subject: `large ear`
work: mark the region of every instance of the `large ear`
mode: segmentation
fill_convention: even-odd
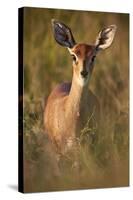
[[[64,24],[53,19],[52,18],[52,23],[53,31],[55,39],[60,45],[70,48],[72,48],[76,43],[74,39],[72,34],[71,29]]]
[[[99,34],[97,38],[95,43],[97,50],[109,48],[108,47],[112,44],[115,34],[117,28],[116,25],[111,25],[108,27],[103,29]]]

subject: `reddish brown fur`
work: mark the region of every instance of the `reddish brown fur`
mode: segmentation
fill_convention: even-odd
[[[77,44],[77,46],[76,44],[72,50],[78,57],[83,59],[87,56],[91,56],[92,52],[93,54],[94,46],[83,44]]]

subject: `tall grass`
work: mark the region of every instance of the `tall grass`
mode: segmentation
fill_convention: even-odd
[[[94,12],[73,11],[31,8],[25,8],[24,15],[24,170],[25,192],[60,190],[89,188],[110,187],[123,186],[128,185],[128,155],[129,137],[128,123],[129,80],[129,18],[128,14],[122,14]],[[61,156],[58,169],[56,160],[58,159],[45,133],[43,125],[43,112],[46,99],[56,84],[66,80],[71,81],[72,73],[72,65],[70,56],[66,49],[56,44],[52,34],[51,23],[51,18],[55,18],[69,25],[72,29],[75,38],[77,42],[83,42],[91,44],[94,42],[99,30],[103,27],[112,24],[116,24],[118,28],[114,42],[110,48],[100,53],[97,58],[92,78],[89,86],[99,99],[102,109],[102,114],[101,118],[102,124],[100,128],[96,126],[90,128],[89,121],[81,132],[81,136],[74,147],[67,155]]]

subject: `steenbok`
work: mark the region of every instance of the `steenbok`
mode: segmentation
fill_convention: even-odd
[[[56,20],[52,20],[53,31],[56,42],[63,46],[67,48],[73,60],[72,64],[73,68],[73,74],[71,83],[63,83],[57,86],[51,93],[48,98],[44,114],[44,122],[46,130],[51,140],[56,146],[59,152],[65,153],[73,144],[76,138],[80,137],[81,131],[84,127],[92,114],[96,121],[98,121],[100,109],[99,102],[96,97],[88,88],[94,66],[94,62],[97,55],[99,51],[108,48],[112,43],[116,30],[116,25],[111,25],[101,30],[97,37],[94,45],[90,45],[82,43],[76,43],[76,42],[73,36],[70,28],[64,24]],[[57,54],[58,56],[58,52],[54,52]]]

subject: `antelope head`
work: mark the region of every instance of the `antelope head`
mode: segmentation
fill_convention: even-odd
[[[108,48],[112,43],[115,35],[116,29],[117,28],[116,25],[111,25],[106,28],[102,29],[99,33],[96,39],[95,44],[91,45],[86,44],[82,43],[76,43],[70,28],[64,24],[60,22],[53,19],[52,22],[53,31],[55,39],[57,42],[59,44],[63,46],[68,48],[69,52],[73,59],[73,67],[74,79],[76,79],[79,84],[79,85],[83,86],[87,84],[89,82],[93,69],[94,63],[97,53],[101,50]]]

